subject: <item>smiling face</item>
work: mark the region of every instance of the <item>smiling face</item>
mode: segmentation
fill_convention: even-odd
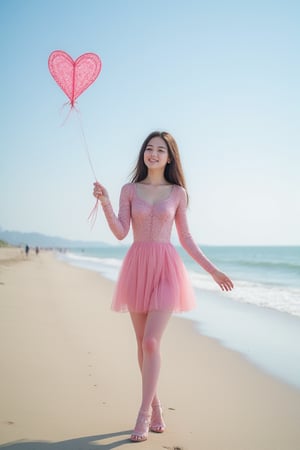
[[[160,169],[164,169],[169,160],[168,148],[167,145],[163,139],[159,137],[153,137],[148,143],[144,152],[144,162],[149,170]]]
[[[131,183],[137,183],[142,182],[147,179],[150,173],[158,179],[161,175],[168,184],[176,184],[186,189],[186,185],[177,144],[173,136],[166,131],[153,131],[145,139],[140,149],[136,165],[132,173]]]

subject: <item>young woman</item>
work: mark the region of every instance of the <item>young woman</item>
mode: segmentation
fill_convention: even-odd
[[[134,431],[131,437],[132,441],[139,442],[147,439],[149,429],[160,434],[165,428],[160,401],[156,392],[160,368],[160,344],[162,336],[172,313],[186,311],[195,307],[195,297],[185,267],[170,240],[172,225],[175,223],[181,245],[196,261],[201,267],[209,273],[222,290],[229,291],[234,287],[232,281],[212,264],[195,243],[189,232],[186,216],[188,197],[177,144],[169,133],[156,131],[150,134],[142,145],[131,182],[123,186],[121,191],[118,217],[114,214],[106,188],[97,182],[94,185],[94,196],[100,200],[108,223],[115,236],[121,240],[127,235],[131,224],[133,229],[134,241],[125,258],[121,269],[111,308],[116,311],[129,311],[135,332],[138,350],[138,359],[142,377],[142,400]]]

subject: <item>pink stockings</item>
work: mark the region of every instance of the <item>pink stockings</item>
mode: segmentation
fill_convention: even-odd
[[[155,405],[159,404],[159,399],[156,392],[160,368],[161,359],[160,356],[160,344],[163,333],[170,318],[172,313],[168,312],[153,311],[145,314],[130,313],[136,336],[138,348],[138,359],[142,377],[142,401],[140,411],[149,411],[151,405]]]

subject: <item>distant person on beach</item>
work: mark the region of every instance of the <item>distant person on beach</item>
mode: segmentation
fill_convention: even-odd
[[[131,181],[123,186],[121,190],[118,217],[114,212],[106,189],[98,182],[94,183],[94,196],[100,201],[110,229],[119,240],[125,239],[132,222],[134,241],[123,262],[112,303],[112,310],[122,312],[129,311],[136,336],[138,351],[138,359],[142,377],[142,399],[135,427],[130,439],[136,443],[147,439],[149,430],[161,434],[166,428],[159,398],[157,394],[157,388],[160,369],[160,343],[167,324],[173,312],[183,312],[195,308],[195,295],[185,267],[175,248],[170,242],[171,230],[174,222],[182,246],[203,269],[208,272],[223,291],[230,291],[233,287],[233,283],[227,275],[221,272],[204,254],[195,243],[189,231],[186,215],[188,200],[185,181],[177,145],[173,137],[167,132],[153,132],[145,140],[141,148]]]
[[[29,247],[27,244],[25,247],[25,251],[26,257],[28,257],[30,248]]]
[[[39,253],[39,247],[37,246],[36,245],[35,250],[36,255],[40,254]]]

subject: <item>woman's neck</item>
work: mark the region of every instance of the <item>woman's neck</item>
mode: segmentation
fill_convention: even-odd
[[[152,186],[159,185],[163,185],[168,184],[163,174],[164,173],[159,173],[151,172],[149,171],[147,176],[142,182],[142,183],[147,184],[154,185]]]

